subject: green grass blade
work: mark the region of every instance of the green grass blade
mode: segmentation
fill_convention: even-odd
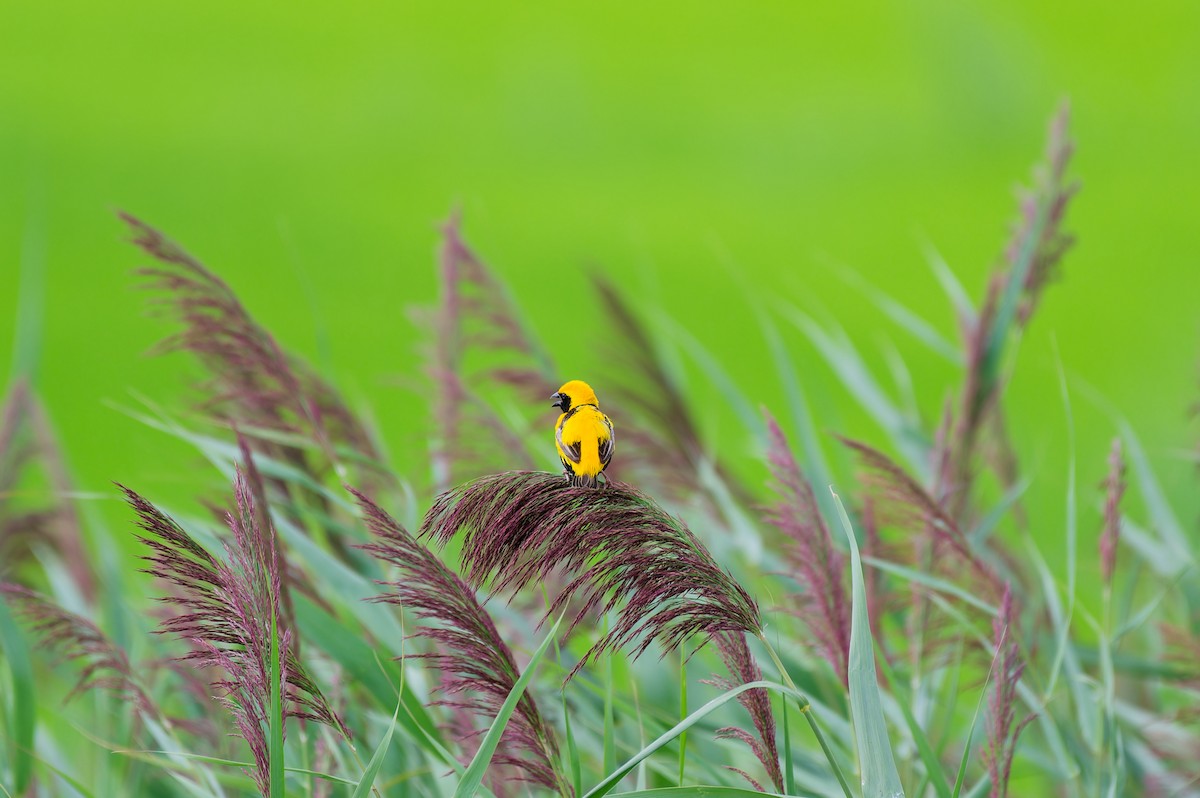
[[[849,393],[888,435],[920,482],[928,481],[930,467],[928,455],[930,443],[917,422],[909,418],[878,383],[853,343],[843,330],[836,328],[831,332],[827,331],[811,318],[795,309],[788,309],[789,320],[806,335]]]
[[[783,734],[783,745],[784,784],[785,794],[795,795],[795,766],[791,745],[791,739],[788,712],[788,701],[785,699],[781,701],[781,722]]]
[[[937,592],[951,595],[989,615],[996,615],[997,608],[987,603],[953,583],[895,563],[869,556],[862,558],[862,562],[879,570],[899,576],[909,581],[918,583]]]
[[[680,650],[680,670],[679,674],[680,686],[680,718],[683,719],[687,714],[688,699],[687,694],[687,658],[685,650]],[[684,786],[687,746],[687,734],[686,730],[680,735],[679,742],[678,767],[678,783],[680,787]]]
[[[571,716],[564,692],[561,696],[567,748],[568,768],[572,781],[573,795],[580,795],[582,791],[582,769],[578,745],[571,725]]]
[[[402,669],[408,665],[399,665],[367,643],[355,624],[331,616],[305,596],[297,594],[293,596],[297,627],[304,640],[312,643],[344,668],[353,681],[362,686],[380,708],[393,704],[396,698],[396,682],[401,683],[401,698],[406,711],[399,716],[399,723],[416,740],[438,739],[442,736],[422,703],[402,677]],[[441,755],[436,748],[426,747],[428,751],[441,760]]]
[[[987,695],[988,688],[995,668],[996,660],[994,656],[980,694],[964,744],[963,751],[952,792],[951,798],[959,798],[965,781],[967,766],[971,759],[971,747],[973,738]]]
[[[614,656],[610,655],[605,661],[604,674],[603,735],[603,756],[602,765],[605,772],[610,772],[616,765],[615,730],[614,701]],[[605,633],[608,631],[608,618],[605,622]]]
[[[1123,420],[1119,423],[1125,446],[1125,452],[1136,476],[1140,493],[1152,520],[1154,529],[1163,543],[1171,552],[1177,569],[1194,564],[1188,537],[1166,498],[1161,486],[1155,475],[1139,439],[1129,424]]]
[[[540,662],[551,644],[555,641],[556,633],[563,616],[560,615],[530,659],[523,672],[498,712],[474,757],[466,769],[454,793],[454,798],[470,798],[476,794],[509,720]]]
[[[284,724],[281,687],[280,644],[276,613],[272,609],[270,649],[269,654],[270,664],[271,687],[268,746],[270,790],[271,798],[284,798],[285,792],[283,725]]]
[[[977,313],[967,292],[950,267],[937,249],[927,242],[924,247],[926,262],[958,316],[971,322],[975,320]]]
[[[5,735],[8,743],[8,758],[13,790],[16,795],[24,795],[32,779],[34,760],[34,739],[36,727],[36,688],[28,644],[10,614],[7,602],[0,598],[0,642],[11,678],[11,716],[7,719],[8,730]]]
[[[183,759],[212,764],[246,769],[254,767],[254,763],[250,761],[237,760],[194,753],[156,749],[135,750],[131,749],[120,749],[111,751],[115,755],[127,756],[133,759],[152,763],[165,770],[180,769],[180,764],[171,759]],[[305,768],[286,766],[284,772],[317,777],[322,780],[351,786],[356,785],[356,781],[332,774]]]
[[[760,796],[767,796],[775,794],[755,791],[750,789],[719,786],[700,786],[658,788],[613,794],[615,798],[754,798]]]
[[[393,716],[386,732],[365,768],[362,776],[351,795],[351,798],[366,798],[370,793],[381,769],[391,742],[403,702],[398,699]]]
[[[839,497],[833,493],[850,547],[852,586],[851,631],[848,672],[851,713],[854,725],[856,745],[859,757],[864,798],[894,798],[905,795],[894,759],[883,713],[876,672],[874,650],[867,613],[865,585],[859,551],[849,518]]]
[[[675,739],[683,732],[693,727],[714,711],[748,690],[762,688],[772,690],[794,698],[805,706],[809,705],[807,699],[797,691],[778,683],[766,681],[754,681],[728,690],[703,705],[632,756],[623,764],[611,772],[601,782],[584,794],[583,798],[599,798],[609,793],[620,781],[627,774],[640,763]]]
[[[897,681],[893,670],[886,657],[880,656],[877,659],[878,666],[896,699],[896,703],[902,712],[911,735],[926,768],[927,777],[940,798],[951,798],[951,789],[945,778],[941,764],[926,735],[913,712],[909,702],[897,694]],[[922,794],[924,790],[917,790],[916,795]]]
[[[811,482],[818,485],[831,484],[830,469],[825,457],[809,405],[794,364],[790,358],[778,329],[766,314],[760,314],[759,321],[762,334],[768,345],[777,375],[782,385],[803,455],[802,464]],[[831,517],[833,513],[832,501],[822,491],[818,491],[817,501],[825,517]]]
[[[861,293],[896,325],[902,328],[931,351],[957,365],[963,365],[963,356],[960,348],[943,336],[925,319],[884,292],[872,285],[858,273],[849,269],[838,269],[837,273],[842,280]]]

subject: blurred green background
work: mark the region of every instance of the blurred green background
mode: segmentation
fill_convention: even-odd
[[[9,374],[21,262],[45,267],[44,338],[37,378],[83,489],[105,491],[118,479],[157,499],[182,501],[213,475],[186,447],[112,409],[111,402],[132,406],[131,389],[178,409],[195,368],[184,356],[150,358],[146,350],[173,327],[148,317],[129,272],[143,263],[112,211],[126,209],[167,232],[229,281],[254,315],[288,347],[311,358],[375,416],[397,464],[419,464],[426,447],[428,406],[417,392],[417,335],[405,308],[435,299],[436,223],[458,205],[471,243],[507,282],[569,379],[596,372],[598,315],[584,271],[597,266],[697,336],[750,395],[783,411],[779,385],[746,293],[768,308],[782,298],[842,326],[882,369],[881,349],[893,346],[908,359],[925,412],[937,413],[957,372],[896,330],[837,275],[849,267],[954,337],[954,319],[925,262],[933,245],[978,298],[1016,212],[1012,189],[1042,152],[1047,121],[1061,98],[1070,97],[1078,152],[1072,171],[1084,184],[1067,222],[1080,239],[1024,341],[1007,408],[1021,458],[1043,479],[1029,491],[1040,535],[1059,535],[1067,437],[1053,349],[1056,341],[1075,399],[1083,506],[1092,508],[1114,422],[1083,391],[1089,385],[1133,422],[1186,522],[1195,520],[1192,405],[1200,350],[1200,5],[1190,1],[1147,4],[1006,2],[806,3],[288,3],[70,3],[6,0],[0,10],[0,371]],[[784,327],[824,429],[882,441],[795,328]],[[693,373],[692,392],[714,441],[738,460],[754,453],[716,393]]]

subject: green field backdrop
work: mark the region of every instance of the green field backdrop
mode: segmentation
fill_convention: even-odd
[[[1013,189],[1042,151],[1047,121],[1060,101],[1070,97],[1081,191],[1067,222],[1079,240],[1023,343],[1007,406],[1019,457],[1047,479],[1029,489],[1034,526],[1048,542],[1061,535],[1068,432],[1056,374],[1056,345],[1074,399],[1087,551],[1113,418],[1094,396],[1133,422],[1185,523],[1196,520],[1193,467],[1200,316],[1200,4],[1071,2],[739,3],[80,3],[0,1],[0,374],[12,371],[15,322],[24,272],[28,311],[43,312],[37,378],[82,490],[111,494],[116,479],[170,504],[186,504],[219,479],[189,448],[116,410],[138,404],[131,391],[176,408],[195,369],[185,356],[146,356],[171,326],[149,317],[129,271],[145,262],[112,212],[122,208],[163,229],[230,282],[254,315],[286,346],[311,358],[375,418],[394,462],[407,473],[424,461],[428,426],[410,306],[434,301],[437,223],[460,207],[466,236],[508,285],[568,379],[595,372],[603,334],[585,272],[599,268],[627,288],[650,317],[668,318],[701,341],[749,396],[784,411],[779,383],[755,316],[790,304],[846,330],[876,366],[892,347],[906,358],[924,412],[935,413],[957,373],[885,320],[843,276],[856,273],[954,336],[954,319],[926,261],[935,248],[976,297],[1002,248],[1015,210]],[[800,333],[778,316],[823,430],[881,439]],[[689,368],[689,385],[713,445],[751,463],[755,446],[699,372]],[[116,498],[97,502],[114,523],[129,521]]]

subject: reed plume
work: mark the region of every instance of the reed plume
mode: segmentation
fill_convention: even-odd
[[[1103,528],[1099,541],[1099,549],[1101,560],[1101,572],[1105,587],[1111,586],[1116,563],[1116,553],[1120,538],[1121,522],[1121,500],[1125,490],[1125,463],[1122,454],[1120,438],[1114,438],[1108,459],[1109,471],[1104,482],[1105,495]]]
[[[653,336],[615,285],[600,274],[593,274],[592,282],[612,329],[605,360],[613,366],[608,377],[605,404],[612,416],[621,420],[620,433],[624,442],[617,468],[637,472],[639,484],[648,482],[676,501],[701,499],[707,503],[712,515],[719,513],[701,479],[701,469],[709,463],[736,497],[746,503],[751,496],[744,485],[707,451],[694,418],[692,410],[676,377],[659,356]]]
[[[989,698],[989,715],[987,731],[988,742],[984,752],[984,759],[991,781],[991,798],[1005,798],[1008,792],[1008,783],[1017,740],[1024,729],[1036,716],[1032,714],[1015,723],[1017,686],[1025,668],[1016,643],[1012,638],[1011,626],[1014,621],[1011,587],[1006,585],[997,616],[993,620],[995,647],[992,694]]]
[[[572,619],[572,628],[590,615],[616,612],[615,622],[579,661],[571,675],[602,653],[628,647],[638,657],[657,639],[665,651],[675,650],[683,640],[697,634],[709,637],[721,632],[757,632],[761,627],[758,604],[714,559],[695,535],[651,500],[626,484],[614,481],[604,490],[572,488],[562,477],[542,472],[515,471],[486,476],[459,486],[439,496],[423,520],[419,534],[443,545],[461,531],[463,538],[461,559],[466,580],[495,594],[511,594],[533,584],[544,584],[559,572],[571,580],[552,599],[545,617],[555,613],[574,597],[581,606]]]
[[[524,323],[504,285],[464,241],[459,213],[454,213],[443,225],[439,260],[440,300],[435,310],[415,313],[418,320],[432,331],[432,342],[427,345],[427,373],[434,386],[434,421],[437,433],[432,453],[436,485],[441,491],[458,480],[468,478],[503,465],[497,453],[504,453],[507,464],[534,465],[522,440],[523,429],[516,429],[489,403],[481,386],[511,388],[521,402],[545,408],[555,379],[549,358]],[[476,356],[486,354],[485,364],[476,363]]]
[[[414,655],[432,661],[440,672],[442,703],[455,711],[466,711],[485,723],[494,718],[521,675],[510,648],[501,637],[489,613],[479,602],[473,589],[386,512],[360,492],[352,489],[374,541],[359,547],[399,569],[399,578],[381,583],[388,591],[371,599],[411,609],[422,623],[416,635],[432,641],[434,653]],[[570,796],[571,788],[559,769],[559,747],[552,727],[546,723],[531,692],[524,692],[507,726],[492,762],[511,768],[525,780]],[[467,728],[453,729],[460,742],[469,744],[481,731]]]
[[[772,487],[777,500],[766,509],[765,519],[785,535],[787,543],[784,552],[790,575],[803,589],[789,609],[806,624],[818,642],[819,651],[846,687],[848,680],[850,625],[850,607],[845,576],[847,572],[845,557],[835,545],[808,481],[802,472],[779,425],[771,414],[764,409],[769,443],[767,458],[772,474]]]
[[[115,643],[91,620],[65,609],[49,598],[22,586],[0,582],[0,593],[41,642],[41,647],[56,653],[61,661],[82,665],[75,684],[64,700],[64,704],[81,693],[94,689],[109,690],[130,703],[139,713],[158,715],[158,710],[136,678],[125,650]]]
[[[745,743],[764,767],[773,787],[780,793],[785,789],[776,740],[776,726],[768,691],[762,687],[742,692],[737,700],[750,716],[756,735],[734,725],[717,729],[717,737],[737,739]],[[764,678],[762,672],[750,650],[744,633],[732,632],[720,632],[712,637],[719,654],[729,673],[729,677],[716,676],[707,682],[724,691]],[[742,769],[729,768],[740,774],[757,790],[762,791],[762,785]]]
[[[368,463],[378,463],[380,456],[368,432],[334,387],[301,360],[286,353],[270,333],[251,316],[228,284],[156,229],[127,213],[120,214],[134,234],[133,242],[154,259],[157,265],[136,270],[147,288],[158,293],[150,306],[163,309],[178,320],[182,328],[159,344],[159,352],[187,351],[198,359],[208,374],[201,388],[206,397],[201,408],[250,434],[255,450],[317,472],[338,461],[334,446],[344,446]],[[255,433],[258,429],[308,437],[316,440],[329,462],[322,464],[311,462],[299,446]]]
[[[226,560],[218,560],[196,542],[180,525],[134,491],[119,485],[138,517],[139,540],[151,550],[141,558],[148,564],[144,571],[172,585],[172,592],[158,599],[179,611],[161,622],[156,633],[174,635],[191,649],[180,659],[199,669],[212,668],[222,675],[212,683],[222,704],[230,711],[239,735],[248,742],[256,767],[252,775],[264,795],[269,787],[268,722],[272,690],[270,651],[274,625],[277,633],[284,716],[321,722],[349,735],[296,654],[292,634],[281,611],[281,580],[273,528],[262,528],[251,491],[239,468],[235,481],[235,512],[227,517],[232,540],[224,542]]]

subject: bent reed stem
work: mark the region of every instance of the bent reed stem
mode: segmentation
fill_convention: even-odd
[[[756,635],[763,645],[777,669],[784,684],[797,694],[796,701],[801,715],[806,719],[834,772],[846,798],[853,798],[853,794],[838,763],[835,758],[822,731],[817,723],[813,713],[811,703],[805,698],[800,697],[801,693],[787,671],[778,655],[766,637],[762,630],[757,630]]]

